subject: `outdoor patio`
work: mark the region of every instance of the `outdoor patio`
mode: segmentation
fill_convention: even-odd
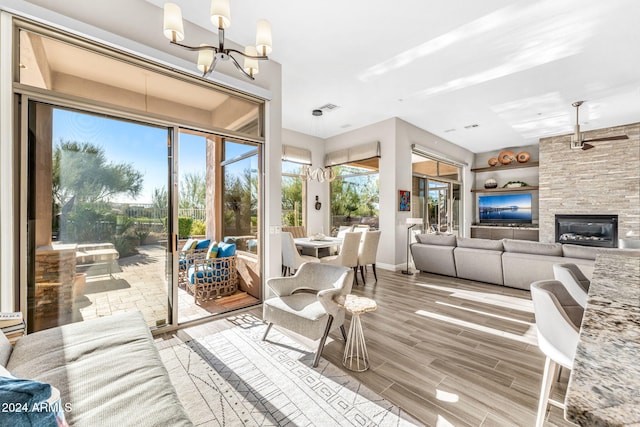
[[[112,267],[112,276],[109,276],[107,266],[101,265],[93,266],[84,271],[87,275],[85,290],[74,299],[71,315],[63,316],[59,315],[58,323],[75,322],[132,310],[141,310],[150,328],[159,327],[168,323],[168,308],[166,272],[166,249],[160,245],[145,245],[137,248],[137,254],[115,261]],[[198,305],[194,304],[194,297],[185,290],[178,288],[179,323],[182,323],[258,303],[257,299],[243,292]],[[47,322],[47,318],[36,321]]]

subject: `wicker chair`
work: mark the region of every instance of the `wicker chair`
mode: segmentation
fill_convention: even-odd
[[[187,288],[194,296],[194,300],[196,304],[223,296],[234,294],[238,288],[238,275],[236,267],[237,261],[237,254],[229,257],[203,259],[195,260],[193,266],[189,267],[188,272]]]
[[[193,249],[185,252],[181,252],[180,256],[178,272],[178,283],[180,287],[185,288],[187,287],[189,281],[188,274],[189,267],[194,265],[196,260],[203,260],[207,258],[208,249],[207,248],[203,249]]]

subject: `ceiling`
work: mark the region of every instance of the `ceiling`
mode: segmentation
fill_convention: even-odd
[[[474,152],[481,152],[536,143],[542,137],[571,133],[575,116],[574,101],[585,100],[579,116],[583,131],[640,122],[640,57],[638,53],[640,2],[636,0],[483,0],[454,0],[447,2],[431,0],[405,0],[393,3],[379,0],[326,0],[319,2],[292,0],[231,0],[232,25],[227,31],[226,37],[243,45],[255,43],[255,22],[262,18],[269,19],[273,28],[273,51],[270,57],[282,65],[283,128],[326,138],[393,117],[397,117]],[[110,0],[93,1],[90,8],[78,6],[81,2],[55,2],[47,0],[33,0],[39,4],[68,4],[72,16],[89,22],[122,20],[122,11]],[[184,19],[211,30],[208,14],[209,7],[206,1],[173,0],[182,7]],[[151,33],[166,43],[157,27],[161,20],[163,0],[127,0],[126,8],[141,3],[152,4],[158,16],[137,19],[139,33]],[[310,111],[328,104],[339,106],[320,117],[313,117]],[[192,44],[211,41],[185,39]]]

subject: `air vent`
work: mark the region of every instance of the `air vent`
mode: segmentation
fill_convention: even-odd
[[[479,126],[478,124],[471,124],[469,125],[464,126],[465,129],[468,129],[480,127]]]
[[[325,112],[329,112],[335,109],[340,108],[336,105],[331,103],[328,103],[320,107],[317,108]]]
[[[444,130],[445,133],[453,132],[457,129],[453,128],[448,129]]]

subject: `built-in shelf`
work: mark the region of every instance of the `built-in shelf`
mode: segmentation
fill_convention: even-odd
[[[516,192],[525,191],[538,190],[539,186],[524,186],[522,187],[500,188],[487,189],[485,188],[471,189],[472,194],[473,193],[477,192],[479,193],[502,192]]]
[[[539,166],[539,162],[528,162],[524,163],[514,163],[506,165],[499,165],[491,167],[473,168],[472,167],[471,172],[496,172],[504,170],[524,168],[537,167]]]

